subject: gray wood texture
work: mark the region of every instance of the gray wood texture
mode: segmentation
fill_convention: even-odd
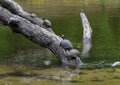
[[[54,54],[60,58],[62,64],[68,66],[75,68],[80,68],[82,64],[82,63],[79,57],[77,55],[75,58],[71,58],[71,56],[69,56],[69,51],[66,51],[64,48],[60,47],[60,44],[63,39],[57,35],[53,32],[52,28],[48,28],[43,25],[43,19],[38,17],[36,17],[38,16],[32,13],[33,14],[31,14],[23,10],[21,6],[14,1],[12,0],[0,0],[0,22],[5,25],[10,27],[10,28],[18,33],[23,35],[28,39],[46,48],[47,48]]]

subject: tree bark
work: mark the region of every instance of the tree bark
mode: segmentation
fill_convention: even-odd
[[[31,14],[23,10],[17,3],[12,0],[0,0],[0,21],[1,23],[10,27],[11,27],[12,30],[15,30],[26,37],[28,39],[29,39],[34,42],[46,48],[47,48],[53,52],[53,54],[54,54],[59,57],[62,63],[63,64],[71,67],[80,68],[80,67],[82,64],[82,63],[79,57],[73,58],[72,58],[68,56],[69,52],[70,51],[66,51],[64,48],[60,47],[60,44],[63,39],[57,35],[53,32],[52,28],[48,28],[44,26],[43,21],[43,19],[42,18],[38,18],[37,15],[33,14]]]

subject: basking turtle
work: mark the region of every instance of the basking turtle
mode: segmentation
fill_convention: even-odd
[[[43,19],[44,23],[43,21],[43,26],[44,24],[47,28],[52,27],[52,23],[47,19]]]
[[[64,35],[62,35],[63,40],[61,41],[60,46],[66,50],[69,50],[73,48],[73,46],[71,42],[69,40],[65,39],[64,40]]]
[[[69,56],[76,56],[80,55],[80,52],[76,49],[71,49],[69,52]]]
[[[37,17],[37,15],[33,13],[29,15],[33,18]]]

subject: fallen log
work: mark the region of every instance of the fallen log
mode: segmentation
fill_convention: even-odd
[[[5,25],[10,27],[11,29],[16,31],[18,33],[23,35],[28,39],[44,47],[49,49],[49,50],[53,52],[53,54],[54,54],[59,57],[61,61],[63,65],[64,65],[76,68],[80,68],[82,64],[82,63],[79,57],[77,56],[73,58],[72,59],[70,55],[69,57],[69,51],[67,51],[63,48],[60,45],[60,44],[63,39],[54,33],[51,27],[47,27],[43,24],[44,20],[42,18],[38,18],[35,14],[29,14],[29,13],[24,11],[17,3],[12,0],[0,0],[0,22]]]

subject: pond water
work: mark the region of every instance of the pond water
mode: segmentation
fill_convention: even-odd
[[[79,13],[84,9],[90,23],[93,31],[92,38],[92,48],[90,51],[89,56],[91,57],[81,59],[84,62],[90,63],[97,62],[105,60],[103,61],[109,62],[120,61],[120,10],[120,0],[14,0],[18,3],[23,7],[23,9],[31,13],[34,13],[43,18],[47,18],[52,22],[53,28],[53,29],[57,35],[61,36],[61,34],[64,34],[66,38],[70,40],[76,48],[78,44],[79,46],[80,44],[80,52],[82,49],[82,43],[83,31],[82,24]],[[12,33],[10,29],[9,28],[2,25],[0,25],[0,64],[3,65],[10,65],[14,66],[13,69],[21,65],[28,66],[28,68],[38,68],[42,67],[42,69],[44,69],[50,66],[45,66],[45,65],[44,61],[49,60],[51,60],[52,64],[50,67],[55,65],[57,64],[58,65],[59,60],[54,56],[48,50],[41,47],[40,46],[33,43],[25,38],[21,35]],[[46,83],[45,79],[43,84],[48,85],[52,85],[56,83],[55,81],[47,80],[50,84]],[[75,81],[71,82],[73,83],[68,82],[64,83],[65,82],[59,82],[60,85],[68,83],[68,85],[76,85]],[[80,81],[76,83],[78,84],[82,82],[83,81]],[[30,84],[24,84],[27,85],[32,85]],[[35,85],[39,85],[41,84],[37,84]],[[19,85],[18,82],[17,85]],[[114,82],[117,80],[113,81]],[[101,84],[96,84],[99,85]]]

